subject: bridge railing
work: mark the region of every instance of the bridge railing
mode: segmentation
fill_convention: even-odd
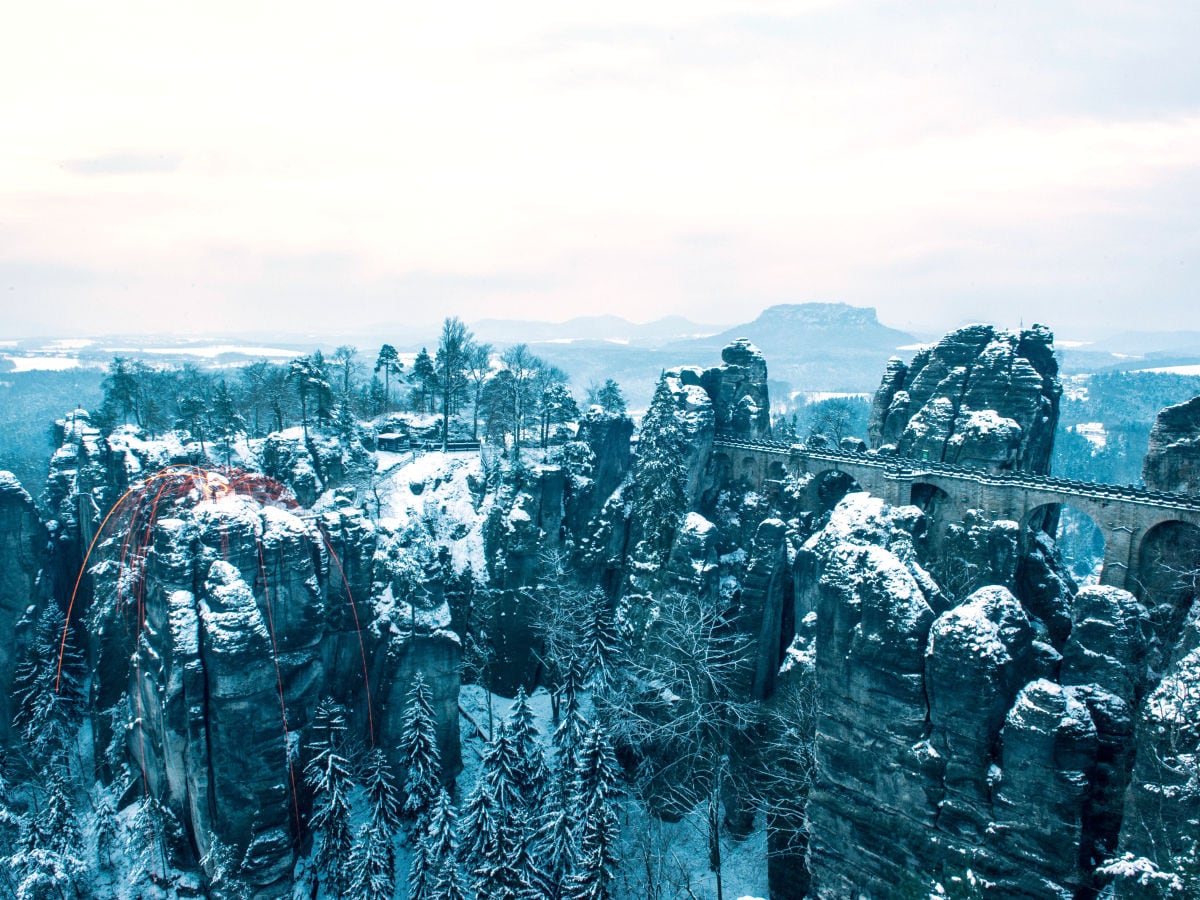
[[[848,462],[885,470],[898,476],[918,476],[924,474],[942,474],[983,484],[1004,485],[1072,494],[1101,499],[1119,499],[1155,505],[1167,505],[1200,511],[1200,497],[1185,494],[1146,490],[1129,486],[1060,478],[1024,472],[994,472],[976,467],[896,456],[883,456],[867,451],[854,451],[838,448],[810,447],[804,444],[769,440],[755,440],[717,432],[714,445],[760,451],[839,463]]]

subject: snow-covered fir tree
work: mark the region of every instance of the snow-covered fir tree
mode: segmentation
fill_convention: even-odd
[[[588,724],[582,712],[580,697],[584,675],[578,660],[572,660],[568,667],[560,693],[559,707],[560,719],[552,738],[557,754],[556,768],[563,788],[569,793],[574,780],[580,750],[589,730]]]
[[[65,630],[65,616],[56,604],[49,603],[38,618],[25,657],[15,672],[13,693],[16,704],[13,724],[19,735],[24,739],[37,762],[46,763],[66,752],[73,742],[84,694],[80,679],[81,659],[70,632]]]
[[[348,889],[346,895],[365,900],[391,900],[395,891],[396,880],[394,847],[392,833],[388,832],[379,820],[373,819],[359,827],[355,835],[347,866],[347,877]]]
[[[372,826],[378,828],[379,832],[389,836],[389,842],[400,829],[401,819],[400,796],[396,790],[396,779],[381,749],[373,748],[362,761],[362,788],[366,793],[368,811],[370,811]]]
[[[483,858],[488,845],[498,840],[497,836],[500,828],[499,812],[494,791],[490,783],[484,778],[480,778],[465,801],[462,819],[462,837],[459,853],[462,864],[468,872],[472,872]]]
[[[122,849],[124,855],[133,862],[130,874],[130,882],[135,884],[165,880],[172,867],[172,848],[178,846],[182,839],[182,830],[178,820],[168,807],[153,797],[147,796],[140,801],[125,833],[126,844]]]
[[[521,762],[516,751],[509,722],[502,722],[496,729],[495,737],[484,753],[482,761],[483,765],[481,776],[489,785],[501,816],[505,815],[523,805],[523,798],[519,790]]]
[[[306,782],[313,793],[313,806],[309,825],[315,836],[315,863],[319,874],[335,893],[343,889],[347,881],[348,865],[352,848],[350,792],[352,788],[351,767],[344,750],[346,726],[344,709],[327,698],[318,705],[312,725],[313,740],[310,746],[313,755],[305,769]]]
[[[539,855],[539,863],[544,874],[547,886],[547,899],[554,900],[561,898],[566,880],[575,871],[577,863],[577,837],[572,806],[569,802],[571,791],[563,791],[556,788],[549,793],[545,811],[541,817],[535,840]],[[556,775],[556,785],[562,780]]]
[[[453,857],[447,857],[442,863],[438,871],[432,894],[433,900],[468,900],[469,896],[461,868]]]
[[[608,684],[621,647],[621,638],[607,597],[602,589],[596,587],[588,593],[587,602],[590,614],[587,620],[584,641],[584,664],[588,683],[597,691],[602,691]]]
[[[634,554],[638,562],[657,566],[664,561],[686,506],[686,475],[678,462],[687,455],[688,439],[677,418],[675,400],[664,374],[659,381],[640,428],[631,515],[632,521],[642,523],[643,531],[641,540]]]
[[[210,896],[222,900],[249,900],[252,891],[242,878],[242,855],[238,853],[236,848],[223,841],[214,833],[210,832],[208,841],[209,849],[200,860],[200,866],[207,876],[207,884]]]
[[[430,811],[428,831],[430,849],[433,860],[438,867],[447,859],[453,858],[457,852],[457,814],[449,794],[443,787],[435,799]]]
[[[570,900],[609,900],[618,863],[620,831],[614,805],[618,787],[619,769],[610,741],[601,726],[597,725],[590,732],[581,751],[575,787],[575,810],[578,817],[578,855],[575,868],[568,880],[564,894]]]
[[[399,738],[399,755],[407,761],[408,768],[404,785],[404,814],[413,820],[419,821],[426,815],[440,787],[441,766],[434,715],[429,692],[422,675],[418,673],[411,688]]]
[[[514,777],[516,789],[523,805],[530,815],[535,815],[549,787],[550,773],[546,765],[544,752],[531,708],[522,685],[519,690],[510,714],[508,723],[515,760]]]
[[[390,898],[395,890],[396,878],[396,862],[394,840],[400,825],[400,804],[391,770],[381,750],[375,747],[365,755],[361,770],[361,779],[367,805],[368,821],[355,832],[348,868],[349,889],[352,896],[368,898]]]

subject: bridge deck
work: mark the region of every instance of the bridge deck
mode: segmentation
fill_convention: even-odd
[[[937,475],[974,483],[1050,492],[1069,497],[1083,497],[1095,500],[1142,504],[1155,507],[1200,511],[1200,497],[1184,494],[1145,490],[1129,486],[1066,479],[1021,472],[993,472],[975,467],[920,460],[896,456],[883,456],[868,452],[845,451],[839,448],[818,448],[778,441],[752,440],[718,433],[713,446],[840,464],[874,468],[884,473],[885,477],[914,478],[926,475]]]

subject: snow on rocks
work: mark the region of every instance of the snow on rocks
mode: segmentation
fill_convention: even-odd
[[[431,540],[449,551],[452,568],[457,575],[467,570],[479,582],[486,578],[487,568],[484,550],[483,530],[492,502],[491,494],[481,500],[471,485],[481,483],[483,475],[480,457],[434,452],[424,454],[394,468],[375,489],[379,524],[391,532],[402,533],[414,525],[423,527]],[[514,515],[528,517],[528,511],[521,510]]]

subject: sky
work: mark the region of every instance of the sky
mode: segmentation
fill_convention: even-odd
[[[710,323],[742,323],[775,302],[836,301],[875,307],[886,324],[933,334],[968,321],[1049,322],[1061,337],[1086,337],[1124,329],[1200,329],[1200,52],[1200,3],[1187,2],[868,2],[741,0],[335,4],[43,2],[9,10],[0,45],[0,337],[126,333],[341,332],[436,322],[445,316],[549,319],[611,312],[641,322],[672,314]]]

